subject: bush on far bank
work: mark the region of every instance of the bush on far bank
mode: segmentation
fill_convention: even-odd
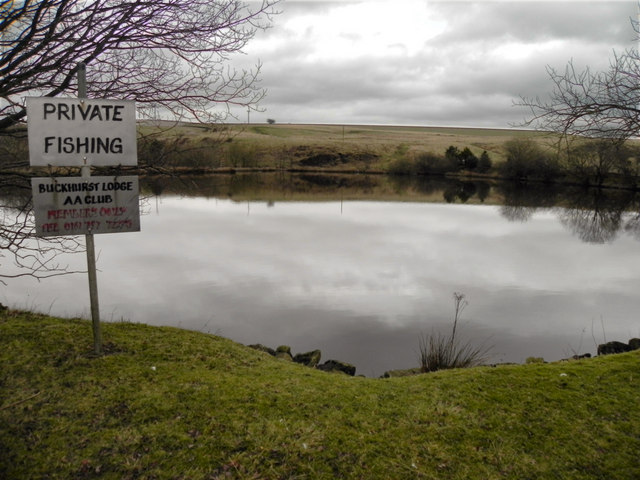
[[[442,175],[464,171],[470,172],[485,173],[489,172],[492,166],[492,162],[486,150],[478,157],[467,147],[461,150],[454,146],[449,146],[443,155],[431,152],[426,152],[419,154],[413,159],[403,156],[392,162],[388,169],[388,173],[396,175]]]
[[[607,183],[635,187],[640,173],[640,148],[611,139],[575,139],[555,148],[546,148],[532,138],[515,138],[504,143],[505,155],[506,159],[495,166],[486,150],[478,158],[467,146],[462,150],[452,145],[441,154],[430,152],[421,153],[412,158],[404,156],[398,158],[388,167],[388,173],[396,175],[442,175],[464,172],[471,173],[492,174],[501,178],[521,182],[534,181],[547,183],[568,182],[601,187]]]
[[[530,138],[516,138],[505,143],[506,157],[506,161],[500,165],[498,171],[500,175],[506,178],[521,181],[532,180],[541,180],[545,182],[551,182],[555,180],[560,176],[561,172],[560,166],[556,156],[551,154]]]

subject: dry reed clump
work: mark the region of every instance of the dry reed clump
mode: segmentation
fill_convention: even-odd
[[[445,369],[474,367],[481,364],[485,361],[490,348],[483,345],[475,346],[470,342],[461,343],[457,337],[457,324],[463,310],[468,305],[464,294],[456,292],[453,294],[455,311],[452,332],[448,335],[433,332],[429,334],[421,334],[419,341],[419,355],[421,372],[431,372]]]

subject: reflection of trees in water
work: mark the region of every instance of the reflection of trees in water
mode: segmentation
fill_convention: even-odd
[[[640,240],[640,209],[636,193],[632,191],[576,188],[568,187],[532,188],[519,186],[515,184],[506,184],[498,187],[499,192],[503,195],[504,204],[500,209],[501,215],[509,221],[527,222],[538,209],[554,207],[561,224],[586,243],[604,243],[613,241],[621,230],[625,230]],[[638,213],[625,221],[625,212],[634,211]]]
[[[565,208],[558,209],[558,216],[562,225],[568,228],[583,241],[590,243],[605,243],[613,241],[624,226],[624,212],[632,208],[636,196],[634,192],[628,191],[611,191],[599,189],[589,189],[587,190],[569,190]]]
[[[541,208],[548,208],[552,207],[556,204],[559,194],[557,187],[543,187],[535,186],[527,187],[514,183],[509,182],[499,185],[497,189],[504,199],[503,204],[500,208],[500,212],[503,217],[509,221],[523,223],[529,221],[535,212]]]
[[[637,240],[640,240],[640,212],[636,211],[625,223],[624,228],[625,232],[626,232],[632,236]]]
[[[210,197],[267,199],[272,201],[276,198],[286,199],[297,193],[308,195],[321,195],[325,198],[341,199],[346,195],[354,194],[356,198],[375,198],[382,193],[387,199],[389,193],[401,195],[410,192],[441,198],[448,202],[466,202],[473,198],[482,201],[491,194],[504,200],[499,212],[507,220],[513,222],[528,222],[537,211],[554,209],[562,225],[585,242],[600,243],[609,242],[616,238],[620,231],[625,231],[640,241],[640,201],[634,191],[594,189],[562,186],[524,186],[513,183],[493,184],[456,180],[432,176],[391,176],[334,174],[328,175],[309,173],[300,174],[280,173],[274,174],[255,173],[249,174],[202,176],[147,179],[144,183],[147,192],[205,196]],[[631,215],[624,212],[638,212]]]
[[[441,193],[446,190],[450,182],[443,177],[431,176],[419,176],[415,177],[407,177],[413,179],[412,184],[409,184],[407,190],[413,188],[417,192],[428,195]]]
[[[510,205],[504,205],[500,207],[500,212],[502,216],[506,219],[511,222],[517,222],[524,223],[530,220],[533,215],[538,209],[535,207],[530,207]]]
[[[558,216],[562,225],[568,228],[584,242],[593,243],[607,243],[613,241],[616,237],[621,227],[622,221],[622,211],[599,209],[596,210],[575,208],[577,209],[560,209]]]
[[[475,182],[468,182],[456,181],[451,183],[443,193],[443,197],[447,203],[454,203],[457,199],[464,203],[465,203],[477,193],[477,188]]]
[[[375,200],[377,194],[389,199],[389,194],[403,195],[407,193],[415,193],[435,197],[440,196],[448,202],[458,201],[464,203],[474,198],[484,201],[491,192],[492,186],[486,182],[473,182],[447,179],[443,177],[398,175],[394,176],[353,174],[281,173],[255,173],[204,175],[161,176],[141,178],[141,190],[157,195],[166,194],[227,198],[260,199],[273,196],[287,198],[296,193],[308,195],[318,194],[326,198],[342,199],[345,195],[352,194],[354,198],[369,197]]]

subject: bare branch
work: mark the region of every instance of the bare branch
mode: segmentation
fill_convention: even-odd
[[[172,120],[187,120],[211,123],[227,119],[230,104],[255,107],[265,94],[258,82],[259,64],[252,70],[237,70],[228,63],[233,55],[241,52],[258,30],[268,28],[279,0],[262,0],[247,2],[236,0],[24,0],[20,1],[0,1],[0,266],[11,260],[15,269],[24,268],[38,279],[67,272],[66,267],[56,261],[58,253],[83,251],[84,246],[72,238],[34,239],[29,180],[21,173],[28,164],[23,124],[26,117],[25,97],[30,96],[75,96],[77,89],[77,70],[80,63],[87,64],[88,96],[94,98],[136,99],[143,117],[159,110]],[[11,278],[24,273],[0,272],[0,278]]]
[[[24,96],[54,96],[74,93],[77,87],[75,77],[77,66],[81,61],[88,65],[89,96],[96,98],[134,99],[143,104],[152,103],[168,111],[196,121],[226,118],[226,104],[255,105],[265,93],[257,86],[258,67],[253,71],[236,71],[227,64],[231,55],[240,52],[253,37],[258,29],[267,28],[279,0],[266,0],[249,4],[236,0],[127,0],[97,0],[90,2],[83,0],[43,0],[36,2],[3,2],[3,19],[0,23],[0,98],[4,100],[0,105],[0,132],[25,117]]]

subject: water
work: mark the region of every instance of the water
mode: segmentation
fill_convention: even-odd
[[[418,336],[434,331],[449,332],[452,325],[454,292],[464,293],[468,302],[457,329],[462,338],[491,348],[489,362],[524,362],[529,355],[555,360],[579,353],[595,353],[596,343],[640,336],[640,324],[635,313],[640,309],[640,256],[635,213],[618,210],[541,206],[430,203],[403,196],[402,201],[340,200],[315,201],[240,200],[236,190],[221,194],[184,196],[166,192],[146,200],[139,233],[96,235],[100,303],[102,318],[174,326],[218,334],[246,344],[291,345],[293,353],[321,349],[323,360],[338,359],[354,364],[359,375],[378,376],[386,370],[418,366]],[[18,308],[30,308],[65,316],[90,316],[86,276],[78,274],[53,278],[39,283],[27,278],[11,280],[0,294],[0,302]],[[70,257],[71,267],[84,269],[84,256]]]

